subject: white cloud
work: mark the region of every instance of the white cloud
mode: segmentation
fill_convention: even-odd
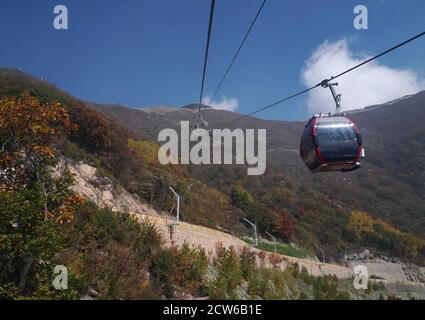
[[[342,110],[350,110],[387,102],[401,97],[406,95],[415,93],[425,88],[425,81],[418,76],[415,72],[407,69],[397,69],[388,67],[379,63],[375,61],[363,66],[356,70],[351,72],[336,80],[340,84],[336,88],[337,92],[343,95],[341,103]],[[315,85],[321,81],[339,73],[354,66],[368,58],[366,55],[356,55],[349,49],[347,39],[344,39],[339,41],[333,42],[326,41],[318,47],[309,59],[305,62],[305,66],[301,72],[301,79],[304,84],[309,87]],[[329,89],[323,89],[319,88],[310,92],[307,103],[309,110],[314,113],[334,111],[335,105]]]
[[[202,103],[203,104],[213,107],[215,109],[225,110],[230,111],[236,111],[239,105],[237,98],[229,98],[229,99],[224,96],[223,96],[221,101],[219,102],[215,100],[211,101],[211,96],[207,96],[203,98]]]

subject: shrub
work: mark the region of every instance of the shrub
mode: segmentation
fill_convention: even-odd
[[[157,252],[151,262],[150,269],[152,276],[159,286],[163,288],[167,296],[171,297],[175,294],[174,290],[179,289],[191,292],[195,294],[200,293],[203,286],[204,277],[208,266],[208,259],[204,249],[200,247],[192,248],[186,243],[180,248],[176,247],[168,248],[163,248]]]
[[[129,214],[114,212],[107,208],[99,209],[92,203],[86,203],[76,209],[75,219],[69,224],[62,227],[61,231],[66,237],[66,246],[60,251],[55,260],[59,264],[64,264],[74,276],[69,281],[69,286],[78,291],[81,295],[85,294],[89,288],[93,288],[99,292],[99,297],[106,299],[128,299],[157,298],[147,272],[152,254],[160,249],[162,237],[150,222],[146,221],[139,222]]]
[[[240,263],[241,267],[242,275],[244,279],[248,279],[255,273],[257,269],[256,258],[256,253],[248,248],[248,247],[244,246],[239,255]]]
[[[218,274],[214,280],[208,284],[208,293],[211,298],[216,299],[237,299],[238,297],[236,290],[243,280],[243,275],[240,267],[240,263],[238,255],[234,247],[233,246],[228,249],[221,247],[217,248],[217,252],[213,262],[213,264],[216,269]]]

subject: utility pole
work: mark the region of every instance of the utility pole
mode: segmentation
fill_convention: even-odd
[[[258,241],[257,230],[257,226],[253,223],[247,219],[245,218],[242,219],[244,220],[251,225],[251,226],[254,230],[255,236],[255,246],[258,246]]]
[[[176,222],[179,223],[179,211],[180,201],[180,197],[174,189],[171,186],[169,187],[171,191],[172,191],[176,198],[177,205],[176,210]]]
[[[274,243],[274,250],[275,254],[277,252],[277,248],[276,241],[275,237],[272,235],[267,231],[266,230],[266,234],[270,236],[272,239]]]

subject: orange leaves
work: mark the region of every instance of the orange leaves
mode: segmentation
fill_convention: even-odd
[[[71,123],[69,115],[65,108],[58,102],[42,104],[36,98],[31,96],[27,92],[18,97],[7,97],[0,100],[0,131],[6,131],[15,134],[18,138],[31,140],[31,139],[39,141],[41,143],[47,140],[57,133],[64,132],[64,133],[75,130],[77,127]]]
[[[69,222],[73,219],[75,212],[75,208],[84,204],[84,198],[78,195],[71,195],[65,199],[63,206],[59,209],[59,214],[56,220],[57,223],[62,224],[68,222]]]
[[[53,148],[49,146],[39,145],[33,145],[32,150],[34,152],[39,153],[44,155],[48,158],[54,158],[54,152]]]
[[[273,214],[273,228],[275,232],[279,233],[280,236],[287,240],[291,239],[293,237],[295,230],[296,220],[288,214],[283,210],[281,209]]]
[[[0,99],[0,169],[4,173],[0,180],[3,189],[16,189],[23,185],[29,179],[29,172],[34,172],[51,164],[55,156],[54,150],[51,144],[54,136],[62,133],[66,134],[77,129],[77,126],[70,121],[70,117],[66,109],[60,104],[56,102],[42,104],[34,97],[26,93],[18,97],[8,97]]]
[[[284,258],[278,254],[274,253],[270,254],[269,253],[268,260],[269,258],[269,263],[275,267],[281,264],[284,260]]]

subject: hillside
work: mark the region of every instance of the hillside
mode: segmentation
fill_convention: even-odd
[[[349,111],[349,115],[361,128],[366,140],[367,156],[365,163],[374,166],[375,172],[382,168],[387,176],[395,176],[397,180],[407,183],[417,195],[424,195],[425,182],[424,177],[425,172],[423,160],[425,156],[423,147],[425,143],[423,139],[424,127],[421,119],[425,114],[425,92],[421,92],[416,95],[378,106],[367,107],[361,110]],[[192,111],[178,108],[140,109],[132,109],[115,105],[95,105],[96,110],[100,111],[132,130],[142,133],[151,140],[156,140],[160,130],[165,127],[178,128],[180,121],[187,120],[193,121]],[[279,169],[278,165],[284,165],[278,161],[282,158],[289,158],[292,153],[298,153],[300,135],[303,129],[304,122],[269,121],[248,117],[229,124],[230,128],[268,128],[269,158],[270,164],[273,169]],[[209,122],[211,128],[222,128],[224,122],[237,118],[240,114],[219,110],[204,110],[203,114]],[[301,173],[305,170],[300,160],[285,167],[281,166],[281,171],[295,169]]]
[[[268,171],[264,177],[246,177],[243,169],[226,166],[218,167],[191,167],[191,172],[199,178],[214,187],[226,190],[229,194],[233,185],[241,184],[267,207],[291,207],[282,199],[268,199],[266,193],[279,194],[281,187],[293,193],[293,197],[306,199],[306,195],[311,195],[311,201],[321,203],[309,205],[318,207],[324,201],[351,210],[362,210],[408,232],[423,236],[425,231],[425,218],[423,214],[425,210],[424,165],[425,129],[421,120],[425,114],[425,91],[387,104],[367,108],[350,112],[350,116],[362,129],[366,150],[366,157],[362,170],[347,174],[329,174],[311,175],[304,166],[298,154],[299,139],[302,132],[304,123],[299,122],[267,121],[250,117],[230,124],[231,128],[267,128],[268,148]],[[156,139],[158,132],[165,127],[177,128],[180,121],[193,119],[193,114],[187,110],[168,108],[166,112],[160,110],[156,112],[131,109],[118,106],[99,106],[95,108],[129,128],[142,133],[151,139]],[[342,236],[343,230],[337,231],[326,227],[332,225],[337,229],[339,217],[331,216],[314,232],[328,238],[318,240],[324,245],[331,240],[337,240]],[[238,115],[230,112],[217,110],[204,110],[203,114],[212,128],[221,128],[220,124],[231,119],[235,119]],[[300,220],[297,212],[293,212],[293,216]],[[309,225],[321,222],[311,221]]]
[[[191,177],[183,167],[161,166],[156,160],[156,154],[157,146],[149,141],[144,139],[141,134],[132,132],[107,118],[93,109],[91,104],[75,98],[48,83],[13,69],[0,69],[0,96],[17,95],[25,91],[39,98],[42,102],[49,101],[58,101],[65,105],[71,116],[71,120],[79,126],[78,131],[66,137],[62,137],[56,141],[58,148],[63,155],[75,160],[84,160],[98,168],[104,175],[158,209],[170,210],[175,200],[168,190],[171,185],[183,195],[190,194],[190,198],[184,195],[182,203],[182,217],[193,222],[227,230],[237,231],[245,228],[236,223],[243,212],[229,204],[228,196]]]
[[[424,176],[425,172],[423,160],[425,156],[423,147],[425,143],[423,139],[424,127],[421,119],[425,114],[425,92],[421,92],[416,95],[378,106],[367,107],[360,110],[350,111],[349,115],[361,128],[366,140],[367,156],[365,163],[374,166],[374,171],[384,170],[384,174],[395,178],[411,186],[413,192],[423,197],[425,189]],[[95,109],[118,121],[129,129],[142,133],[151,140],[157,140],[158,132],[163,128],[178,128],[180,121],[187,120],[193,121],[193,113],[189,110],[175,108],[143,109],[132,109],[115,105],[95,105]],[[249,117],[229,124],[230,128],[238,127],[243,128],[268,128],[269,158],[269,163],[273,169],[280,167],[281,171],[295,169],[300,173],[306,170],[300,160],[285,166],[278,160],[282,158],[290,158],[293,153],[298,153],[299,138],[305,124],[301,122],[269,121]],[[219,110],[204,110],[203,114],[210,124],[210,128],[223,128],[222,123],[237,118],[240,114]]]
[[[172,185],[182,196],[182,218],[186,221],[219,229],[241,236],[251,232],[241,221],[242,216],[256,220],[261,234],[268,230],[283,241],[296,243],[318,253],[317,245],[325,250],[328,259],[341,259],[344,253],[370,247],[377,251],[418,262],[423,261],[425,219],[424,215],[423,154],[424,147],[423,128],[420,123],[425,92],[389,105],[371,108],[356,112],[351,115],[363,130],[367,158],[362,169],[350,174],[311,175],[298,156],[299,137],[303,127],[302,122],[269,121],[253,118],[246,118],[232,127],[268,129],[268,170],[264,176],[247,178],[245,168],[230,166],[161,166],[157,160],[157,133],[164,127],[177,128],[180,121],[194,119],[191,110],[167,108],[140,110],[114,105],[105,106],[81,101],[47,83],[15,70],[0,69],[0,96],[16,95],[26,90],[43,101],[59,101],[67,107],[73,120],[79,127],[78,133],[57,139],[56,144],[62,154],[75,160],[82,160],[95,166],[104,175],[158,209],[169,211],[174,203],[167,186]],[[213,128],[221,123],[238,115],[226,111],[204,110],[203,114]],[[368,222],[373,228],[361,228],[362,222]]]

